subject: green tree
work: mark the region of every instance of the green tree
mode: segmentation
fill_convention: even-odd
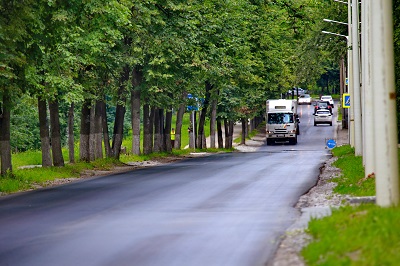
[[[35,24],[35,14],[32,9],[34,1],[2,1],[0,5],[0,11],[2,15],[0,18],[0,98],[0,111],[1,115],[0,122],[0,139],[1,161],[1,175],[5,175],[8,171],[12,171],[10,135],[11,110],[14,104],[12,99],[17,99],[23,92],[22,90],[25,79],[24,72],[26,65],[26,50],[28,41],[31,37],[29,33],[29,27]]]

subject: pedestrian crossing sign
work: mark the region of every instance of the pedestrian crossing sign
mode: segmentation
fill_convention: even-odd
[[[343,108],[350,108],[350,94],[346,93],[344,93],[343,96]]]

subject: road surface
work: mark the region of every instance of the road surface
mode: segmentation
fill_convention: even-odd
[[[300,106],[301,134],[296,145],[285,145],[263,146],[256,152],[219,154],[182,161],[176,163],[91,179],[57,187],[0,198],[0,265],[136,265],[167,266],[171,265],[200,266],[227,265],[231,266],[264,265],[271,260],[283,233],[300,215],[293,207],[301,195],[307,191],[316,183],[320,167],[330,154],[324,145],[327,138],[334,138],[335,127],[321,125],[314,128],[312,118],[313,106]]]

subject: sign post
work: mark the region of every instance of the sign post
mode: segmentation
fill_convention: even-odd
[[[187,98],[191,100],[191,104],[194,104],[192,105],[188,105],[187,108],[188,111],[191,111],[191,127],[189,130],[189,137],[192,142],[194,152],[196,149],[196,135],[195,128],[196,130],[195,121],[195,117],[196,113],[195,112],[199,110],[199,107],[198,98],[192,95],[193,94],[189,94],[188,93]]]

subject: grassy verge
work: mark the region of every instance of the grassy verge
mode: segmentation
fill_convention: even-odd
[[[333,211],[331,216],[320,219],[315,219],[311,220],[308,227],[308,231],[313,238],[312,242],[301,251],[307,265],[397,265],[400,260],[400,213],[400,207],[382,208],[372,204],[362,204],[357,206],[345,206]],[[375,181],[373,177],[368,178],[364,178],[364,171],[361,157],[354,156],[354,150],[347,145],[336,148],[332,150],[333,154],[338,158],[334,165],[342,170],[342,176],[334,179],[338,185],[334,191],[340,194],[347,194],[357,196],[368,196],[375,195]]]
[[[79,145],[76,143],[75,150],[75,164],[68,164],[64,167],[54,167],[42,168],[37,166],[41,166],[41,151],[29,151],[18,153],[12,155],[13,173],[0,178],[0,192],[5,194],[32,189],[38,186],[46,186],[51,181],[58,179],[80,177],[82,172],[86,170],[110,170],[115,167],[128,162],[132,162],[152,160],[160,160],[164,157],[175,157],[184,156],[192,152],[194,149],[173,150],[172,153],[155,153],[148,155],[131,155],[132,143],[131,136],[124,139],[123,144],[127,149],[127,154],[121,154],[120,160],[108,159],[101,159],[89,163],[79,162]],[[181,141],[183,149],[189,142],[189,136],[187,129],[190,123],[190,119],[189,114],[185,114],[183,120]],[[210,149],[204,150],[196,148],[196,152],[229,152],[234,149]],[[63,148],[63,156],[65,161],[68,161],[68,150]],[[209,124],[205,125],[205,132],[209,132]],[[33,168],[20,169],[24,166],[30,166]],[[143,150],[142,141],[141,148]]]
[[[34,188],[37,186],[46,186],[47,183],[56,179],[79,177],[82,172],[86,170],[109,170],[118,165],[123,165],[120,161],[113,159],[100,159],[90,163],[82,162],[72,164],[68,164],[63,167],[45,167],[47,168],[38,167],[23,169],[17,169],[13,171],[13,173],[0,178],[0,192],[5,193],[9,193],[27,190]],[[33,151],[33,157],[37,156]],[[29,158],[29,160],[33,160],[33,158]],[[21,160],[20,157],[17,161]],[[25,156],[22,152],[22,156]],[[19,155],[16,156],[18,159]]]
[[[173,150],[172,153],[154,153],[147,155],[136,156],[138,155],[121,154],[120,160],[110,159],[100,159],[89,163],[83,162],[78,162],[74,164],[67,164],[63,167],[47,167],[45,168],[39,167],[41,163],[41,151],[30,151],[26,153],[13,154],[13,165],[14,169],[12,173],[0,178],[0,192],[7,194],[10,193],[32,189],[38,186],[46,186],[49,182],[56,179],[80,177],[82,172],[89,170],[101,170],[106,171],[111,170],[115,167],[124,165],[129,162],[136,162],[152,160],[161,160],[166,157],[180,157],[185,156],[194,151],[187,149],[183,150]],[[196,149],[196,152],[230,152],[234,149]],[[28,165],[33,167],[21,169],[19,167]],[[64,154],[64,158],[68,157],[66,151]]]
[[[332,212],[333,214],[320,220],[313,220],[309,225],[308,231],[313,237],[314,241],[305,248],[302,253],[308,265],[358,265],[362,266],[389,265],[397,265],[400,260],[400,222],[400,208],[380,208],[374,205],[370,204],[354,207],[348,206]]]
[[[349,146],[347,145],[336,148],[332,151],[334,156],[338,158],[333,165],[341,169],[342,171],[342,176],[332,180],[338,184],[333,191],[340,194],[346,194],[354,196],[371,196],[375,195],[375,182],[374,175],[371,175],[370,178],[364,178],[365,174],[364,168],[362,164],[362,156],[354,156],[354,149]]]

